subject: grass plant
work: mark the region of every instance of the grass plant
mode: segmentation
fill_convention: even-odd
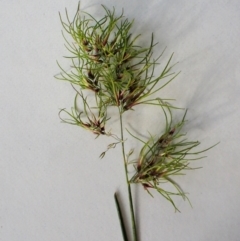
[[[117,17],[114,7],[112,11],[103,6],[105,13],[103,17],[98,19],[88,13],[80,11],[79,5],[76,14],[71,21],[66,10],[66,22],[60,14],[60,19],[64,30],[63,35],[66,43],[65,45],[70,54],[65,58],[69,58],[71,69],[67,72],[58,62],[61,72],[56,78],[70,82],[76,92],[73,106],[71,110],[62,109],[59,114],[63,122],[82,127],[98,136],[105,135],[113,137],[117,141],[110,144],[100,157],[104,157],[107,151],[119,145],[121,146],[126,183],[128,189],[129,209],[131,214],[132,236],[130,240],[126,231],[117,192],[114,196],[121,226],[124,241],[132,240],[139,241],[132,197],[131,185],[140,183],[151,196],[154,190],[160,194],[174,206],[175,210],[179,211],[172,196],[177,195],[188,200],[186,195],[179,185],[173,180],[174,176],[183,174],[184,170],[193,170],[190,166],[191,161],[202,158],[201,153],[208,150],[198,151],[194,150],[200,145],[199,141],[188,141],[185,133],[181,132],[186,122],[186,110],[181,121],[176,123],[171,115],[175,108],[165,100],[160,98],[160,90],[170,83],[178,74],[173,71],[174,63],[172,65],[173,53],[169,58],[159,75],[155,77],[154,73],[159,61],[163,54],[164,49],[155,60],[152,56],[155,45],[152,33],[148,47],[142,47],[137,44],[140,35],[132,36],[131,29],[133,22],[123,16],[123,12]],[[149,139],[143,140],[126,129],[123,117],[125,112],[134,110],[136,105],[153,105],[157,108],[161,108],[165,117],[165,128],[164,133],[157,135],[149,135]],[[126,154],[125,147],[125,132],[129,132],[132,137],[144,145],[134,161],[129,160],[133,150]],[[108,111],[108,107],[116,107],[118,111],[120,134],[112,134],[111,131],[106,131],[106,124],[111,117]],[[164,182],[170,183],[175,188],[175,192],[164,189]],[[129,165],[134,165],[135,173],[131,176],[128,171]],[[82,107],[77,106],[80,100]]]

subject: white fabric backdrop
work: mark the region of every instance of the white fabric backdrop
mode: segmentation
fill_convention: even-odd
[[[77,9],[77,1],[26,1],[2,1],[0,11],[1,20],[0,25],[1,67],[0,76],[1,85],[0,92],[0,154],[0,241],[73,241],[122,240],[113,197],[114,192],[118,190],[121,194],[121,200],[127,209],[127,195],[120,149],[110,151],[102,161],[97,158],[110,141],[104,138],[95,140],[91,134],[77,127],[61,124],[58,115],[58,109],[71,106],[74,92],[68,83],[57,81],[53,76],[59,72],[56,60],[63,61],[62,56],[67,53],[64,46],[58,12],[64,14],[65,6],[72,17]],[[239,66],[240,52],[240,2],[236,0],[197,0],[193,1],[181,0],[158,0],[86,1],[81,1],[82,9],[98,14],[100,3],[110,8],[114,5],[118,13],[124,8],[126,17],[131,19],[135,18],[134,33],[141,33],[143,43],[148,41],[152,32],[159,43],[155,50],[160,52],[167,46],[163,62],[174,52],[174,61],[179,62],[175,69],[182,71],[176,80],[163,90],[163,96],[176,98],[178,105],[189,109],[187,129],[191,138],[201,140],[203,148],[220,141],[219,145],[207,153],[208,158],[195,163],[204,169],[188,172],[186,176],[176,179],[187,192],[194,208],[181,200],[176,201],[182,213],[175,213],[170,204],[157,194],[152,199],[140,186],[133,189],[138,227],[142,241],[171,240],[186,241],[235,241],[239,240],[240,208],[240,174],[239,150],[240,134],[239,118],[240,88],[240,70]],[[137,129],[144,129],[146,125],[153,131],[158,128],[158,119],[149,114],[148,110],[142,108],[135,111],[138,118],[137,124],[128,114],[129,119]],[[129,147],[134,144],[129,141]]]

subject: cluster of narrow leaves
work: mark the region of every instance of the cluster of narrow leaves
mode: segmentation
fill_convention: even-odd
[[[178,75],[171,71],[173,66],[171,64],[172,54],[160,73],[156,78],[154,75],[155,68],[162,53],[155,59],[152,58],[154,45],[152,34],[149,47],[143,48],[137,44],[139,35],[134,38],[130,31],[134,21],[130,22],[122,15],[115,17],[115,10],[111,11],[104,7],[105,15],[100,20],[87,13],[80,12],[79,7],[73,21],[70,21],[66,10],[66,21],[65,23],[60,15],[62,25],[68,36],[63,35],[66,41],[66,47],[71,55],[67,57],[71,62],[71,68],[68,72],[59,65],[62,73],[56,78],[70,82],[76,91],[74,105],[70,111],[64,109],[59,112],[67,114],[67,118],[60,117],[64,122],[82,127],[92,132],[97,135],[113,135],[105,130],[106,123],[110,118],[107,113],[108,107],[113,106],[118,107],[120,115],[140,104],[150,104],[160,106],[163,110],[166,120],[166,126],[164,134],[157,137],[151,135],[148,141],[141,140],[137,137],[133,136],[144,143],[139,155],[136,165],[136,172],[130,180],[130,183],[140,183],[150,193],[150,189],[155,189],[176,207],[171,197],[173,195],[179,195],[185,198],[185,194],[181,189],[171,178],[171,176],[180,174],[182,170],[186,170],[190,169],[188,155],[199,154],[190,151],[194,148],[199,145],[199,142],[188,142],[181,132],[182,128],[185,123],[185,114],[181,121],[174,126],[172,122],[171,106],[162,99],[152,97],[156,93],[174,79]],[[161,182],[169,182],[176,188],[177,192],[172,192],[165,190],[161,187]],[[86,89],[92,93],[91,97],[94,101],[94,106],[91,106],[88,98],[85,93]],[[108,149],[114,148],[119,143],[125,141],[117,137],[118,142],[110,144]],[[79,110],[78,103],[79,98],[83,107]],[[105,156],[105,151],[101,156]],[[167,78],[164,82],[160,81]]]
[[[155,100],[144,100],[163,87],[176,77],[176,74],[170,72],[172,67],[170,63],[172,55],[167,63],[158,77],[154,77],[154,70],[158,60],[161,56],[154,61],[152,58],[154,44],[152,35],[150,46],[146,49],[135,44],[139,36],[133,37],[130,32],[133,23],[123,17],[123,13],[118,17],[115,16],[115,10],[111,11],[103,6],[105,12],[105,16],[99,20],[96,19],[91,15],[87,13],[81,13],[79,8],[74,18],[71,22],[66,11],[67,23],[61,19],[62,25],[65,31],[71,38],[70,40],[64,35],[66,42],[66,47],[72,55],[67,57],[71,60],[71,71],[66,71],[59,65],[62,71],[56,78],[68,81],[82,90],[89,90],[94,93],[96,102],[96,108],[101,110],[98,116],[94,116],[87,103],[86,98],[81,91],[77,91],[77,95],[81,97],[84,107],[84,111],[79,111],[75,104],[73,110],[69,112],[64,111],[71,116],[70,124],[75,124],[91,130],[97,134],[105,134],[105,132],[98,129],[104,128],[105,121],[107,120],[107,106],[114,106],[120,107],[122,112],[132,109],[136,105],[150,102]],[[154,89],[157,83],[168,76],[172,77],[166,82]],[[87,123],[82,119],[83,115],[87,116]]]
[[[179,211],[173,201],[171,195],[179,195],[184,199],[188,199],[183,191],[177,183],[171,177],[175,175],[183,175],[182,171],[192,169],[189,165],[190,161],[196,160],[203,157],[195,158],[188,157],[201,153],[202,152],[192,152],[192,150],[200,144],[198,141],[193,142],[186,139],[186,134],[181,131],[186,121],[185,119],[186,111],[181,121],[174,125],[173,126],[171,111],[167,107],[168,113],[163,109],[166,121],[166,125],[164,133],[160,136],[152,136],[146,141],[144,141],[135,136],[130,133],[132,136],[140,141],[144,144],[141,150],[135,165],[136,172],[130,180],[131,183],[141,183],[146,191],[151,195],[150,189],[154,189],[169,201],[171,202],[175,209]],[[165,182],[172,184],[176,192],[168,191],[163,188]]]

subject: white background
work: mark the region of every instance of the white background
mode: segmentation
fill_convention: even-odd
[[[64,16],[64,8],[68,9],[70,17],[74,17],[78,1],[24,1],[2,0],[0,4],[0,46],[1,50],[0,95],[0,241],[77,241],[122,240],[121,234],[113,197],[115,190],[120,192],[122,204],[128,219],[127,193],[120,148],[110,151],[102,161],[97,158],[111,141],[105,138],[94,139],[93,135],[80,128],[60,123],[58,112],[60,108],[70,108],[73,102],[74,92],[68,83],[53,78],[59,71],[56,60],[62,61],[65,68],[69,67],[62,57],[67,53],[64,46],[58,12]],[[117,14],[124,8],[126,18],[135,19],[133,33],[142,33],[141,42],[147,44],[152,31],[158,44],[155,50],[158,54],[167,46],[162,62],[166,61],[170,54],[174,52],[174,62],[179,62],[174,69],[182,74],[164,90],[161,95],[177,99],[177,105],[188,108],[188,124],[186,128],[191,139],[201,141],[203,149],[220,141],[219,145],[207,153],[207,158],[192,164],[204,168],[188,172],[186,176],[175,179],[189,195],[193,208],[188,203],[179,199],[175,201],[182,213],[175,213],[171,205],[157,193],[153,199],[139,186],[133,188],[134,201],[140,238],[141,241],[171,240],[186,241],[240,241],[240,191],[240,157],[239,153],[240,133],[239,117],[240,89],[240,2],[236,0],[197,0],[193,1],[181,0],[158,0],[86,1],[82,0],[81,8],[94,14],[99,14],[100,2],[110,9],[115,6]],[[161,124],[156,113],[150,112],[143,106],[134,112],[127,114],[127,122],[131,122],[132,127],[145,132],[159,130]],[[134,147],[134,140],[127,143],[129,148]]]

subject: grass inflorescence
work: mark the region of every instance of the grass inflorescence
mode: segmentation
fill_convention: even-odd
[[[172,116],[172,110],[175,108],[159,96],[159,91],[171,82],[179,74],[173,72],[172,53],[158,76],[154,75],[159,60],[163,55],[164,49],[156,59],[152,58],[155,45],[152,33],[148,47],[141,47],[138,40],[140,35],[135,36],[131,33],[133,22],[124,17],[123,12],[117,17],[114,7],[112,11],[102,6],[105,13],[102,18],[97,19],[90,14],[80,11],[79,5],[77,11],[72,21],[71,21],[66,10],[66,22],[60,14],[60,18],[64,31],[65,45],[70,54],[67,58],[70,62],[71,69],[67,72],[58,62],[61,72],[56,78],[70,82],[76,93],[73,106],[71,110],[62,109],[59,114],[63,122],[79,126],[97,135],[106,135],[112,137],[117,141],[108,145],[107,150],[100,155],[102,159],[108,150],[112,149],[121,144],[126,181],[128,189],[129,202],[132,224],[133,240],[138,241],[131,190],[131,184],[140,184],[152,195],[151,190],[155,190],[165,198],[178,210],[172,198],[173,195],[178,195],[188,200],[185,193],[171,177],[182,174],[186,170],[191,170],[190,162],[202,158],[201,156],[194,156],[208,150],[194,151],[201,144],[197,141],[188,141],[186,135],[182,130],[186,122],[186,111],[180,121],[175,123]],[[125,141],[124,134],[125,130],[123,116],[126,111],[133,110],[135,105],[147,104],[162,108],[166,122],[164,132],[158,135],[150,135],[148,140],[142,140],[128,131],[130,135],[144,144],[135,162],[128,161],[133,152],[132,148],[129,153],[125,155]],[[108,112],[108,107],[117,107],[121,132],[119,136],[106,130],[106,125],[111,116]],[[116,193],[115,198],[124,240],[128,240],[120,205]],[[128,167],[132,163],[135,168],[135,173],[129,178]],[[171,183],[175,191],[164,189],[164,183]],[[80,101],[81,105],[77,106]]]

